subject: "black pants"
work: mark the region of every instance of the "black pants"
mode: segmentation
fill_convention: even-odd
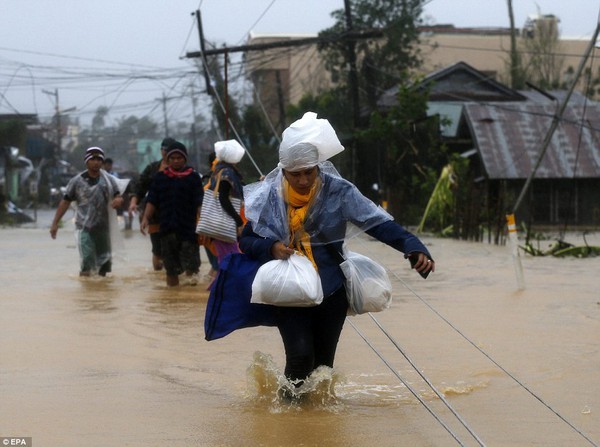
[[[282,338],[285,349],[286,359],[285,374],[288,379],[294,381],[305,379],[317,367],[322,365],[333,367],[335,353],[339,338],[345,319],[348,305],[345,288],[343,286],[331,295],[325,298],[320,305],[313,307],[300,308],[294,307],[282,307],[278,309],[278,328]]]

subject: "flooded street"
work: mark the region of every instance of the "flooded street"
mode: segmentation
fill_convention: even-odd
[[[284,365],[283,347],[276,328],[247,328],[210,343],[204,340],[203,321],[208,294],[205,284],[167,289],[163,272],[151,272],[150,241],[139,233],[137,225],[125,235],[126,258],[116,258],[110,278],[78,278],[78,255],[68,213],[55,241],[48,233],[52,211],[40,211],[36,223],[20,228],[0,228],[0,436],[32,437],[35,447],[127,445],[143,447],[166,446],[423,446],[480,445],[469,430],[488,446],[575,446],[600,445],[600,258],[522,257],[526,288],[518,292],[509,247],[423,237],[436,261],[436,272],[424,282],[395,251],[366,237],[352,242],[353,249],[377,260],[389,269],[395,292],[391,309],[373,316],[399,346],[395,346],[368,315],[350,317],[343,330],[333,375],[325,373],[312,399],[292,405],[276,399],[277,379]],[[404,352],[465,423],[461,423],[409,363]],[[590,244],[600,245],[599,233],[585,236]],[[201,276],[208,271],[208,263],[202,250]],[[568,241],[581,244],[581,234]]]

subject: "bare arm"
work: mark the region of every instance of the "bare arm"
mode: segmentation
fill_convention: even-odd
[[[137,195],[132,195],[130,199],[130,201],[128,211],[130,215],[133,215],[137,210],[138,200]]]
[[[58,230],[58,225],[60,221],[70,206],[71,202],[64,199],[62,199],[59,203],[56,211],[55,216],[51,225],[50,232],[52,239],[56,239],[56,237]]]
[[[147,201],[145,208],[144,214],[142,218],[142,220],[140,224],[140,229],[143,235],[147,234],[147,230],[149,225],[149,220],[151,219],[155,212],[156,208],[152,203],[148,202]]]

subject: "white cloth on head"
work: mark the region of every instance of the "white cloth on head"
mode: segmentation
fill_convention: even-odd
[[[318,166],[321,181],[320,188],[316,193],[306,218],[304,229],[311,238],[311,245],[323,245],[321,234],[328,243],[342,241],[394,218],[387,212],[362,195],[356,186],[341,177],[331,162],[326,160],[344,150],[329,122],[324,119],[317,119],[315,113],[307,112],[302,119],[295,122],[284,131],[279,153],[280,161],[277,167],[266,176],[265,180],[244,186],[245,214],[255,232],[263,237],[281,241],[287,245],[290,240],[290,233],[286,199],[283,189],[284,170],[295,171]]]
[[[297,171],[310,168],[328,159],[344,150],[337,136],[335,131],[327,119],[318,119],[316,113],[312,112],[306,112],[301,119],[297,120],[284,130],[279,149],[279,162],[278,167],[291,171]]]
[[[221,161],[232,164],[236,164],[240,162],[243,157],[245,153],[244,147],[235,139],[229,140],[219,141],[214,144],[216,158]]]

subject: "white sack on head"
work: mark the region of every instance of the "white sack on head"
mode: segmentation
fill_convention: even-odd
[[[232,139],[232,140],[219,141],[214,144],[215,149],[215,153],[218,160],[228,163],[233,164],[239,163],[245,154],[245,150],[237,140]]]
[[[295,171],[312,167],[319,163],[328,159],[344,150],[333,128],[327,119],[318,119],[316,113],[312,112],[306,112],[302,118],[296,121],[283,131],[282,140],[279,149],[279,167],[288,170]]]

